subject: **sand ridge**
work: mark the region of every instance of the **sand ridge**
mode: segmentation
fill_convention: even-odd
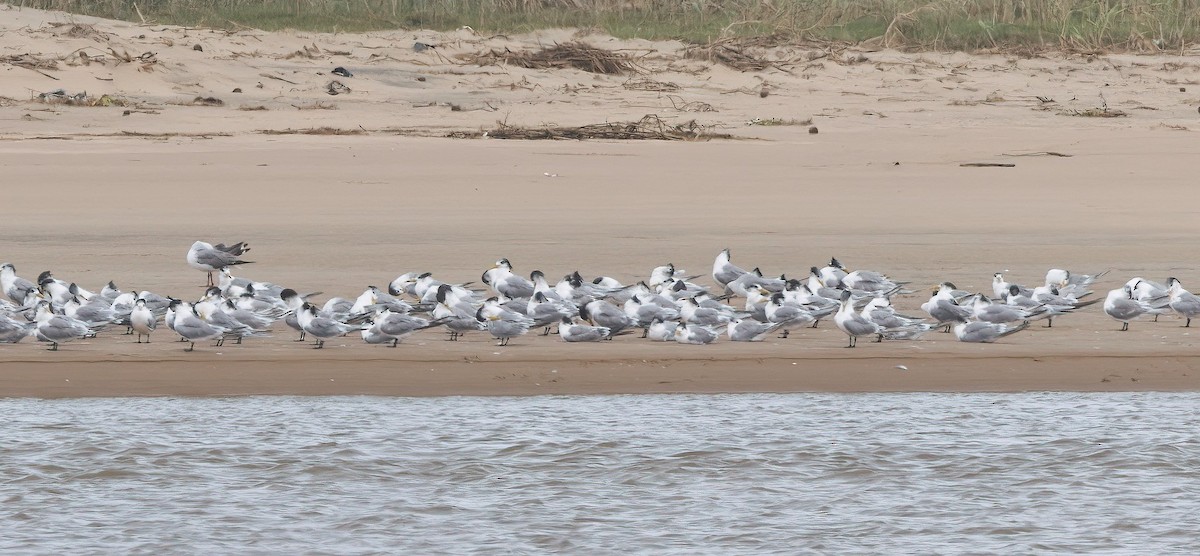
[[[512,37],[406,32],[343,35],[214,31],[138,25],[9,8],[3,10],[0,58],[29,52],[58,60],[58,70],[0,65],[0,170],[7,183],[0,255],[28,278],[45,269],[94,289],[111,279],[121,287],[196,298],[204,278],[182,260],[192,240],[252,242],[251,260],[238,275],[348,298],[407,271],[430,271],[444,281],[473,281],[499,257],[509,257],[522,275],[539,268],[553,280],[571,271],[635,281],[665,262],[705,275],[719,249],[730,247],[736,264],[799,277],[831,257],[911,282],[922,292],[895,301],[903,311],[917,312],[927,286],[949,279],[965,290],[989,291],[992,272],[1033,285],[1053,266],[1088,272],[1111,269],[1097,295],[1135,275],[1198,283],[1192,181],[1200,167],[1197,142],[1200,66],[1192,56],[1011,56],[850,50],[808,59],[814,47],[782,47],[763,54],[796,62],[758,72],[742,72],[681,56],[682,44],[583,37],[598,47],[635,51],[646,74],[620,76],[464,64],[455,55],[491,48],[525,48],[574,38],[571,30]],[[756,345],[678,346],[622,337],[600,346],[565,345],[555,337],[523,337],[501,350],[480,334],[453,344],[428,331],[392,350],[347,339],[314,352],[279,325],[273,337],[187,354],[161,330],[149,347],[110,332],[50,354],[34,343],[0,346],[0,395],[497,394],[755,391],[962,391],[1196,389],[1196,343],[1176,317],[1135,323],[1127,334],[1094,307],[990,346],[964,345],[938,333],[916,342],[863,343],[852,351],[832,324]],[[635,120],[650,112],[675,122],[691,120],[747,139],[703,142],[510,141],[432,137],[456,131],[490,129],[499,120],[530,127]],[[59,88],[130,99],[132,106],[83,107],[41,104],[33,95]],[[351,136],[273,135],[262,132],[323,127],[364,131]],[[350,68],[349,95],[327,95],[330,69]],[[672,93],[624,87],[631,78],[676,83]],[[105,36],[64,36],[60,23],[85,23]],[[754,119],[812,120],[818,135],[801,125],[746,125]],[[1103,105],[1124,117],[1100,118],[1065,115]],[[109,48],[155,61],[115,62]],[[78,49],[106,60],[67,64]],[[190,106],[197,96],[221,98],[223,106]],[[969,168],[971,162],[1013,162],[1013,168]],[[414,39],[440,45],[434,52],[412,52]]]

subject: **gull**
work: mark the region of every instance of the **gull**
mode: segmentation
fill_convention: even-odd
[[[707,307],[702,307],[696,297],[690,297],[679,300],[679,304],[680,318],[684,323],[705,326],[714,326],[724,324],[733,320],[736,316],[730,311],[725,311]]]
[[[490,286],[499,294],[512,298],[531,298],[534,292],[533,283],[513,273],[510,261],[505,257],[496,262],[494,267],[484,272],[482,276],[482,281]]]
[[[187,263],[192,267],[201,271],[207,272],[208,277],[206,286],[214,286],[213,273],[234,265],[248,264],[252,262],[239,259],[238,257],[249,250],[249,245],[242,242],[227,247],[223,244],[214,245],[201,241],[196,241],[191,246],[186,256]]]
[[[481,322],[476,319],[476,308],[470,303],[459,299],[455,287],[449,284],[442,284],[437,290],[436,298],[437,304],[430,315],[448,329],[450,336],[447,341],[457,341],[461,335],[471,331],[477,331],[485,329]]]
[[[70,297],[63,306],[65,315],[83,322],[93,331],[97,331],[110,324],[121,322],[114,311],[102,300],[98,300],[94,303],[83,304],[78,297]]]
[[[570,317],[563,317],[560,322],[559,327],[559,334],[561,339],[566,342],[595,342],[610,338],[612,334],[611,329],[601,326],[591,326],[574,323]]]
[[[864,317],[859,313],[855,311],[850,290],[846,290],[842,292],[841,305],[834,318],[835,323],[839,329],[848,335],[849,343],[846,348],[855,348],[857,336],[883,335],[885,329]]]
[[[0,313],[0,343],[17,343],[34,332],[36,331],[36,323],[24,322],[17,321],[6,315]]]
[[[971,309],[960,306],[953,296],[954,290],[953,284],[943,283],[938,289],[934,291],[931,298],[920,307],[935,320],[935,327],[946,326],[947,333],[953,324],[966,322],[971,313]]]
[[[875,297],[870,300],[860,313],[867,320],[885,329],[879,340],[885,339],[896,340],[910,340],[918,338],[934,326],[924,323],[922,319],[901,314],[897,312],[886,297]]]
[[[1027,321],[1017,325],[1000,324],[976,321],[957,324],[954,328],[954,332],[957,339],[962,342],[975,343],[991,343],[1000,338],[1022,331],[1030,325]]]
[[[41,341],[52,343],[50,351],[57,351],[59,344],[65,342],[90,336],[92,332],[86,323],[70,317],[53,313],[49,301],[41,300],[35,308],[36,337]]]
[[[525,334],[534,323],[529,317],[502,307],[498,298],[492,297],[485,301],[483,305],[476,311],[476,320],[484,324],[491,335],[499,340],[497,346],[507,346],[511,338]]]
[[[837,288],[842,285],[842,280],[847,274],[844,266],[835,258],[831,258],[830,263],[818,270],[813,267],[823,286],[831,288]]]
[[[1105,298],[1103,308],[1105,313],[1112,318],[1123,323],[1121,331],[1128,331],[1129,322],[1154,309],[1148,305],[1135,299],[1132,288],[1127,284],[1121,288],[1110,290]]]
[[[744,297],[748,296],[750,291],[760,287],[766,289],[770,293],[782,291],[786,284],[786,278],[764,278],[760,269],[756,267],[752,270],[742,275],[733,281],[726,285],[726,291]]]
[[[764,306],[764,312],[767,322],[782,325],[783,331],[780,338],[788,338],[790,328],[797,328],[812,323],[816,323],[819,319],[835,312],[839,305],[816,308],[812,308],[786,300],[784,294],[778,293],[772,295]]]
[[[881,273],[867,270],[854,270],[842,276],[840,282],[846,289],[864,292],[873,295],[882,295],[889,296],[893,294],[902,292],[902,286],[908,282],[896,282]]]
[[[1024,286],[1008,283],[1003,277],[1002,272],[996,272],[993,276],[993,293],[995,298],[1003,300],[1007,300],[1013,287],[1016,287],[1019,294],[1026,296],[1032,296],[1033,290]]]
[[[225,304],[219,308],[224,312],[237,321],[255,332],[256,333],[251,335],[259,335],[266,332],[269,327],[276,321],[279,315],[272,313],[266,314],[251,310],[238,307],[235,301],[231,300],[226,300]]]
[[[672,321],[679,318],[679,312],[673,303],[667,306],[645,301],[639,295],[633,295],[624,303],[623,307],[625,314],[635,321],[636,325],[645,329],[642,338],[647,337],[650,325],[656,320],[663,321]]]
[[[37,289],[37,285],[30,281],[19,277],[15,273],[15,267],[10,263],[3,263],[0,267],[0,287],[5,295],[15,303],[24,303],[30,292]]]
[[[714,261],[712,273],[714,281],[722,286],[727,286],[731,282],[746,274],[748,271],[735,265],[730,262],[730,249],[726,248],[719,253]]]
[[[199,317],[195,311],[194,307],[187,303],[179,300],[173,300],[171,305],[174,315],[173,321],[169,323],[174,331],[190,343],[189,348],[184,348],[186,352],[194,351],[196,341],[221,338],[228,330],[215,326]]]
[[[1200,315],[1200,298],[1184,289],[1177,278],[1172,277],[1168,278],[1170,302],[1169,307],[1187,320],[1185,327],[1190,327],[1190,321],[1194,318]]]
[[[560,322],[564,319],[572,317],[578,312],[574,305],[563,301],[552,291],[537,291],[529,301],[527,306],[526,315],[534,321],[533,327],[544,327],[543,336],[549,335],[551,325]],[[555,299],[550,299],[547,295],[554,295]]]
[[[1169,312],[1170,296],[1167,286],[1151,281],[1143,279],[1140,277],[1135,277],[1126,284],[1130,286],[1133,293],[1133,298],[1146,304],[1152,308],[1149,313],[1154,315],[1154,321],[1157,322],[1158,316]]]
[[[614,278],[606,276],[600,276],[592,279],[592,284],[598,287],[610,291],[609,296],[614,302],[621,303],[625,303],[633,296],[639,294],[638,285],[624,285],[618,280]]]
[[[390,342],[390,347],[394,348],[403,339],[419,331],[442,324],[438,320],[431,321],[427,319],[406,314],[393,312],[388,309],[384,308],[376,311],[369,321],[370,325],[363,325],[362,334],[365,341],[374,344]]]
[[[762,341],[769,335],[784,326],[784,323],[763,323],[756,320],[750,319],[737,318],[727,326],[727,335],[731,341],[746,342],[758,342]]]
[[[314,349],[319,349],[323,348],[325,340],[344,335],[357,328],[356,326],[342,322],[328,316],[320,315],[317,307],[310,303],[304,302],[298,315],[298,323],[304,332],[317,338]]]
[[[705,325],[689,324],[680,324],[674,330],[674,338],[677,343],[697,345],[704,345],[713,343],[719,337],[719,333],[713,328]]]
[[[54,306],[61,307],[72,295],[70,291],[70,284],[53,277],[50,271],[46,270],[39,274],[38,283],[40,289],[50,300]]]
[[[140,298],[136,300],[134,309],[130,313],[129,318],[131,327],[137,334],[137,343],[142,343],[141,339],[144,334],[146,337],[146,343],[149,343],[151,333],[156,329],[157,319],[152,310],[148,307],[145,299]]]
[[[1044,303],[1031,308],[1019,307],[1014,305],[993,303],[986,295],[978,295],[971,307],[972,317],[976,320],[996,324],[1000,324],[1019,321],[1027,321],[1047,317],[1050,310]]]
[[[1046,273],[1045,285],[1050,286],[1056,286],[1062,289],[1070,286],[1074,286],[1080,290],[1085,289],[1092,284],[1099,278],[1107,274],[1110,271],[1106,270],[1095,275],[1079,274],[1075,274],[1063,269],[1052,268]]]
[[[647,329],[647,338],[654,341],[673,341],[675,338],[675,331],[680,325],[678,321],[656,319],[652,321]]]
[[[596,300],[581,306],[579,310],[579,315],[581,319],[588,321],[593,325],[608,328],[610,332],[608,339],[626,329],[635,326],[637,322],[614,304],[605,300]]]
[[[1046,315],[1048,328],[1052,327],[1052,318],[1056,316],[1103,301],[1102,299],[1095,299],[1084,302],[1079,301],[1074,294],[1062,295],[1059,289],[1054,286],[1040,286],[1033,289],[1032,301],[1049,309]],[[1023,296],[1018,295],[1018,304],[1024,304]],[[1010,298],[1013,296],[1010,290]]]

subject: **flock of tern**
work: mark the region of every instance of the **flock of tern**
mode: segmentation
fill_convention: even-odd
[[[950,282],[940,283],[921,307],[927,316],[907,316],[891,306],[893,296],[916,293],[880,272],[848,269],[834,258],[825,267],[812,267],[806,279],[773,278],[732,264],[728,248],[716,255],[711,275],[715,288],[698,284],[671,263],[653,269],[648,279],[627,285],[605,275],[588,281],[575,271],[552,285],[540,270],[519,276],[508,259],[500,259],[482,274],[482,287],[441,282],[428,273],[405,273],[391,282],[385,291],[372,285],[355,299],[332,297],[319,307],[311,301],[318,293],[303,294],[277,285],[235,277],[230,269],[250,262],[241,258],[250,248],[244,241],[229,246],[196,241],[187,252],[187,264],[208,274],[207,290],[197,301],[187,301],[149,292],[122,292],[111,282],[96,293],[42,271],[35,282],[19,277],[13,264],[0,264],[0,343],[16,343],[30,336],[57,350],[61,343],[94,336],[107,327],[124,326],[126,334],[148,343],[162,322],[194,351],[196,342],[211,340],[217,344],[265,336],[279,320],[321,349],[326,340],[357,332],[366,343],[393,346],[421,329],[444,328],[453,342],[466,333],[488,333],[502,345],[535,329],[548,336],[553,329],[565,342],[597,342],[640,331],[642,338],[688,344],[710,344],[724,337],[731,341],[760,341],[775,334],[784,339],[794,331],[829,319],[848,336],[848,347],[855,347],[860,336],[876,340],[912,340],[941,327],[962,342],[993,342],[1027,328],[1032,321],[1044,320],[1049,328],[1055,319],[1103,301],[1103,311],[1127,330],[1131,320],[1175,312],[1187,322],[1200,314],[1200,300],[1172,277],[1163,285],[1136,276],[1101,299],[1085,299],[1095,293],[1089,289],[1105,272],[1089,276],[1051,268],[1042,285],[1031,287],[1007,282],[1001,272],[994,275],[991,295],[959,290]]]

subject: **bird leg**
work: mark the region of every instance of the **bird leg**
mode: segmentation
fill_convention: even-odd
[[[191,344],[189,348],[185,348],[184,352],[190,352],[194,351],[194,347],[195,343],[193,342],[191,342]]]
[[[778,338],[785,339],[789,337],[789,331],[788,329],[784,329],[782,333]]]
[[[320,339],[318,339],[315,344],[314,349],[322,349],[323,347],[324,341]]]
[[[52,342],[52,344],[51,348],[48,348],[49,351],[57,351],[58,349],[58,343],[56,342]]]
[[[388,347],[394,348],[396,347],[398,343],[398,339],[393,337],[391,345]]]
[[[1052,317],[1048,317],[1047,320],[1047,324],[1046,328],[1052,328],[1052,322],[1053,318]]]
[[[1129,324],[1128,322],[1124,322],[1122,327],[1120,331],[1127,331],[1128,329]]]

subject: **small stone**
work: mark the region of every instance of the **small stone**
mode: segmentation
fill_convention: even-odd
[[[196,51],[203,52],[203,49],[201,45],[199,44],[197,44],[193,46],[193,50]]]
[[[241,88],[240,87],[232,90],[232,93],[241,93],[243,92]]]
[[[769,92],[768,88],[764,85],[760,90],[759,94],[760,98],[764,98],[768,97],[769,93]]]
[[[422,76],[418,76],[420,77],[417,77],[417,81],[421,82],[425,82],[426,81],[426,77]]]
[[[1180,87],[1179,90],[1179,92],[1185,92],[1187,91],[1186,87]]]
[[[808,128],[808,133],[811,134],[816,134],[819,132],[817,127],[816,126],[812,126]]]

